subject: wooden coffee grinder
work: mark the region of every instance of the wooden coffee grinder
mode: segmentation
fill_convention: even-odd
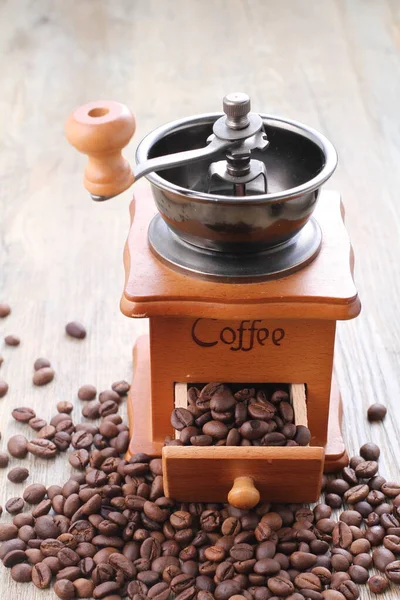
[[[361,309],[353,278],[353,254],[343,221],[343,211],[339,193],[320,190],[336,168],[337,156],[332,144],[318,132],[296,121],[251,112],[249,96],[234,92],[223,99],[223,113],[204,114],[168,123],[146,136],[136,151],[136,166],[132,169],[120,153],[135,132],[135,118],[124,105],[107,101],[92,102],[75,110],[67,121],[67,138],[78,150],[90,156],[83,181],[95,201],[108,200],[145,175],[150,185],[141,189],[131,205],[132,223],[124,254],[126,281],[121,303],[122,312],[129,317],[149,319],[150,335],[139,339],[134,348],[135,375],[128,402],[131,439],[128,456],[140,451],[163,457],[165,493],[177,500],[219,502],[228,501],[240,508],[250,508],[260,501],[314,502],[319,496],[322,472],[340,470],[347,458],[340,430],[341,399],[332,375],[336,321],[355,318]],[[174,435],[170,420],[173,407],[187,405],[187,387],[195,383],[202,385],[214,381],[245,384],[288,383],[297,424],[309,425],[312,437],[308,447],[221,447],[163,446],[164,437]]]

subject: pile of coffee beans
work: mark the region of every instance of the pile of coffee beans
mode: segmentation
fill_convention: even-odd
[[[242,388],[235,392],[223,383],[209,383],[200,389],[194,386],[188,389],[187,400],[187,408],[175,408],[171,415],[171,424],[178,433],[176,439],[166,438],[165,445],[224,446],[305,446],[309,444],[311,437],[309,429],[303,425],[296,425],[294,411],[290,401],[288,391],[283,388],[273,390],[250,388]]]
[[[359,596],[359,586],[365,584],[376,594],[388,589],[389,582],[400,583],[400,524],[400,485],[386,480],[377,474],[378,446],[369,443],[364,445],[338,477],[323,482],[325,499],[312,509],[301,505],[261,503],[252,511],[240,510],[226,504],[204,503],[179,503],[164,496],[161,459],[138,454],[126,461],[114,447],[96,448],[89,444],[81,460],[73,464],[79,470],[63,486],[32,484],[25,490],[23,500],[36,507],[29,513],[20,513],[20,499],[11,499],[8,511],[15,515],[12,522],[0,524],[0,557],[16,582],[31,582],[40,589],[48,588],[54,581],[54,591],[60,599],[89,598],[111,600],[132,599],[193,600],[356,600]],[[335,518],[332,507],[340,508],[339,521]],[[371,568],[381,572],[370,576]],[[114,423],[106,418],[102,423]]]

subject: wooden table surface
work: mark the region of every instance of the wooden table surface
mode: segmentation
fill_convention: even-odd
[[[350,453],[356,452],[360,444],[371,439],[382,446],[381,473],[393,479],[400,477],[400,320],[399,316],[400,202],[400,4],[399,0],[176,0],[172,3],[161,0],[0,0],[0,165],[0,300],[12,304],[12,315],[0,323],[0,333],[21,335],[20,348],[0,347],[4,360],[0,373],[10,384],[9,394],[0,402],[1,450],[10,435],[25,429],[10,418],[11,408],[31,404],[39,415],[50,419],[58,400],[75,400],[79,385],[89,382],[104,390],[116,379],[131,377],[131,346],[137,334],[147,328],[143,321],[130,321],[118,312],[123,283],[122,251],[127,232],[130,191],[107,204],[93,204],[80,184],[85,159],[70,148],[63,137],[64,120],[73,108],[92,99],[111,98],[130,105],[138,119],[136,142],[149,130],[167,121],[192,114],[218,110],[224,93],[241,90],[251,94],[254,109],[300,120],[327,134],[338,150],[341,164],[328,186],[341,190],[347,211],[347,225],[356,254],[356,280],[364,309],[357,321],[339,325],[336,368],[344,400],[344,434]],[[64,455],[49,464],[37,459],[30,460],[30,482],[62,483],[71,471]],[[31,585],[15,585],[1,568],[2,598],[55,598],[54,592],[40,592]],[[49,357],[57,372],[54,382],[42,389],[31,386],[33,362],[39,355]],[[366,418],[367,406],[377,400],[389,406],[385,424],[370,426]],[[75,318],[88,326],[88,338],[82,342],[65,338],[64,323]],[[0,504],[22,492],[23,485],[12,485],[1,472]],[[398,598],[398,590],[381,597]],[[133,158],[135,144],[130,145],[128,155]],[[75,419],[81,416],[76,400]],[[364,589],[361,598],[371,598]]]

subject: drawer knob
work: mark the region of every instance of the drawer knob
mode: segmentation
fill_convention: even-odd
[[[257,505],[260,500],[260,494],[254,484],[252,477],[246,476],[242,476],[235,478],[233,486],[228,495],[228,502],[234,507],[245,510],[250,509]]]

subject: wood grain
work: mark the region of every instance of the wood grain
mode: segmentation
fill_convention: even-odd
[[[340,165],[329,186],[342,192],[348,229],[356,256],[356,281],[364,312],[354,321],[337,326],[336,372],[343,399],[345,440],[350,453],[356,453],[360,444],[370,440],[382,445],[381,472],[392,479],[400,478],[400,330],[399,311],[400,201],[400,141],[399,110],[400,86],[400,6],[398,0],[288,0],[278,3],[271,0],[204,0],[147,1],[108,0],[1,0],[0,5],[0,72],[2,87],[0,99],[0,298],[13,304],[13,315],[0,324],[0,332],[21,334],[21,347],[0,349],[5,359],[0,372],[10,385],[10,393],[0,402],[1,449],[10,434],[25,430],[10,419],[10,409],[29,402],[45,419],[51,416],[59,399],[76,400],[75,419],[81,414],[75,392],[82,383],[91,382],[105,390],[115,379],[131,377],[131,343],[146,327],[145,320],[124,319],[117,308],[125,280],[121,255],[129,225],[128,205],[132,195],[128,192],[104,205],[93,205],[82,187],[82,174],[86,160],[70,148],[63,136],[64,121],[73,108],[96,98],[111,98],[127,104],[138,118],[136,141],[159,124],[187,115],[216,110],[224,93],[242,89],[251,95],[254,109],[297,119],[321,130],[336,145]],[[63,456],[50,466],[37,458],[31,462],[31,478],[47,484],[64,481],[71,471]],[[11,582],[8,573],[1,569],[2,597],[34,600],[55,598],[54,594]],[[38,355],[47,355],[57,370],[56,380],[44,389],[31,386],[32,364]],[[368,405],[379,399],[389,406],[385,423],[371,426],[365,418]],[[65,338],[64,323],[79,318],[88,328],[88,338],[83,343]],[[21,492],[23,486],[12,485],[1,472],[0,503]],[[381,597],[386,600],[399,597],[394,589]],[[374,598],[363,587],[361,600]],[[133,145],[125,153],[133,159]]]
[[[290,497],[295,503],[312,502],[318,499],[324,462],[324,449],[320,447],[227,447],[165,446],[162,451],[164,478],[164,486],[167,495],[187,502],[202,501],[208,498],[210,502],[221,502],[225,501],[237,477],[251,477],[263,500],[279,502],[287,502]]]

